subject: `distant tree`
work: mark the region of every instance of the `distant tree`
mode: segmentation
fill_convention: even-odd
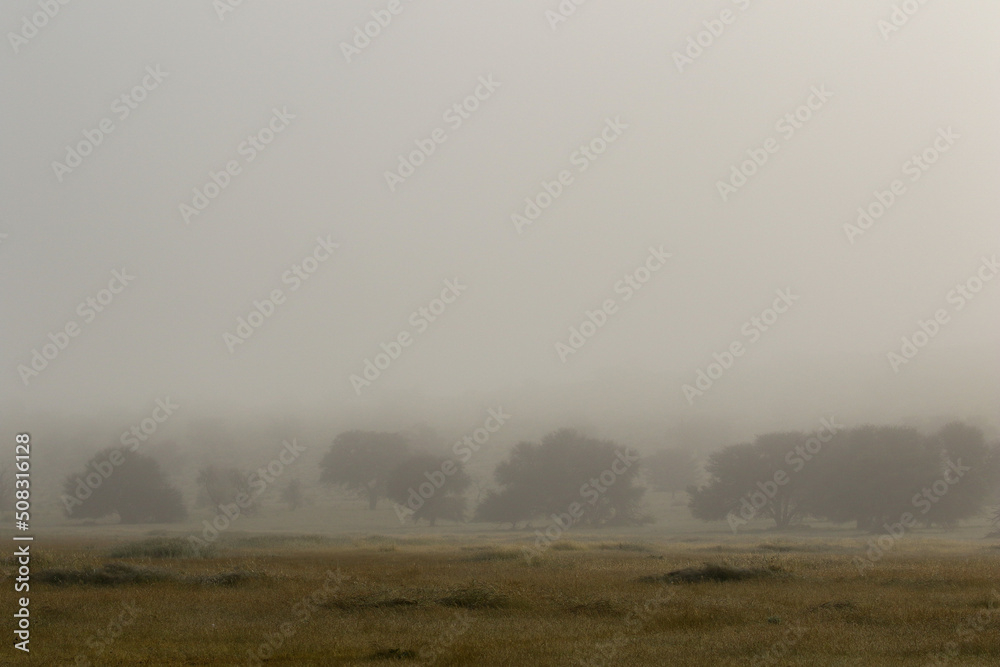
[[[439,518],[459,522],[465,520],[466,499],[464,493],[471,484],[471,479],[460,463],[448,458],[426,454],[415,454],[399,464],[389,477],[386,486],[388,497],[398,503],[414,522],[425,519],[432,527]]]
[[[994,508],[992,515],[991,522],[993,529],[989,536],[990,537],[996,537],[1000,538],[1000,505]]]
[[[210,465],[200,470],[196,481],[213,509],[217,509],[222,505],[230,505],[237,503],[243,512],[249,515],[256,514],[259,508],[255,500],[256,494],[252,492],[249,474],[235,467],[225,467]],[[237,502],[238,497],[242,502]]]
[[[643,468],[646,479],[655,490],[671,493],[672,499],[677,491],[684,491],[696,482],[697,476],[697,461],[690,451],[679,448],[661,449],[650,455],[643,458]]]
[[[295,511],[305,504],[305,496],[301,482],[298,478],[293,478],[282,491],[281,498],[283,502],[287,503],[291,511]]]
[[[499,488],[484,499],[477,514],[479,520],[515,523],[543,516],[570,514],[572,506],[580,509],[579,516],[571,517],[574,523],[594,526],[638,524],[648,520],[640,512],[638,506],[646,487],[638,485],[639,457],[635,452],[610,441],[586,437],[570,429],[562,429],[545,436],[540,443],[522,442],[515,446],[506,460],[499,464],[493,475]]]
[[[734,525],[741,525],[756,517],[772,519],[778,529],[787,528],[804,516],[807,503],[801,478],[791,476],[786,458],[809,439],[809,435],[799,432],[778,432],[758,436],[753,442],[731,445],[709,456],[705,468],[710,477],[709,482],[699,488],[691,487],[689,506],[693,517],[707,521],[727,519]]]
[[[970,471],[981,464],[982,458],[975,441],[967,439],[968,433],[947,427],[935,436],[926,436],[909,427],[868,425],[839,432],[828,445],[811,491],[811,511],[815,516],[836,522],[854,521],[859,529],[879,531],[887,524],[897,523],[907,513],[919,522],[950,524],[981,509],[983,501],[982,486],[986,470]],[[949,464],[956,456],[962,459],[962,465],[973,464],[969,472],[956,473]]]
[[[408,445],[405,437],[397,433],[376,432],[353,430],[338,435],[320,463],[321,473],[320,482],[337,485],[362,494],[368,499],[369,510],[374,510],[379,498],[385,495],[385,486],[389,476],[408,454]]]
[[[984,434],[979,428],[958,422],[951,422],[942,427],[931,439],[931,446],[939,458],[937,479],[929,487],[920,489],[920,496],[914,500],[918,508],[918,516],[926,512],[925,522],[954,527],[960,520],[979,514],[1000,483],[1000,460],[986,443]],[[942,489],[947,489],[943,494],[939,493]]]
[[[62,497],[66,517],[77,519],[90,518],[97,519],[117,514],[122,523],[174,522],[184,519],[186,515],[180,491],[168,483],[157,462],[149,456],[134,452],[128,447],[113,447],[98,452],[78,475],[70,475],[64,480]]]
[[[519,524],[530,524],[531,519],[539,514],[533,506],[533,499],[527,495],[516,495],[502,491],[490,490],[483,498],[476,508],[475,521],[505,524],[509,524],[512,529],[517,528]]]

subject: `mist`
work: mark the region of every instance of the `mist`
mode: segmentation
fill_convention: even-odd
[[[931,450],[955,421],[976,429],[990,448],[999,442],[1000,268],[994,188],[1000,171],[997,3],[799,2],[787,7],[755,0],[673,3],[536,0],[515,3],[378,1],[360,3],[195,1],[78,3],[67,0],[16,0],[0,10],[3,27],[0,252],[0,438],[32,434],[35,501],[52,534],[95,535],[111,529],[113,513],[74,519],[64,503],[78,473],[96,469],[109,447],[153,459],[195,527],[221,498],[229,470],[244,483],[285,453],[281,468],[296,471],[267,486],[260,515],[246,516],[243,530],[326,534],[433,530],[399,519],[375,489],[336,477],[337,451],[368,447],[461,461],[469,513],[441,510],[448,530],[494,530],[474,506],[498,491],[503,464],[574,442],[590,451],[684,452],[690,492],[712,480],[713,455],[769,434],[811,434],[830,422],[861,437],[868,426]],[[682,486],[655,497],[643,540],[718,529],[677,523],[712,513],[673,499]],[[275,514],[292,478],[327,515],[280,519]]]

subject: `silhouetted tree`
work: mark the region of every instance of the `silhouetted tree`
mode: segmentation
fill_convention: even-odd
[[[251,515],[257,513],[258,507],[255,501],[255,494],[251,488],[249,475],[238,468],[232,467],[225,467],[210,465],[200,470],[196,482],[204,493],[213,509],[218,509],[220,505],[230,505],[236,502],[244,513]],[[242,502],[237,503],[237,498],[242,494]]]
[[[947,440],[923,435],[915,429],[906,427],[867,425],[839,432],[829,444],[810,492],[810,509],[815,516],[837,522],[854,521],[859,529],[881,531],[886,524],[897,523],[906,513],[923,523],[953,521],[968,514],[970,504],[977,495],[975,478],[980,474],[958,474],[949,467]],[[957,432],[947,437],[954,452],[974,452],[975,446],[958,438]],[[970,481],[968,494],[960,488]],[[932,498],[924,495],[925,491],[933,493]],[[980,497],[978,511],[985,499]],[[963,458],[963,465],[973,461]]]
[[[958,422],[951,422],[942,427],[931,439],[931,446],[939,457],[937,478],[929,487],[920,489],[920,498],[915,497],[918,508],[918,518],[926,510],[924,521],[950,527],[962,520],[979,514],[1000,482],[1000,460],[986,443],[984,434],[979,428]]]
[[[505,524],[510,523],[513,530],[521,523],[529,524],[531,519],[539,514],[533,506],[533,499],[527,495],[517,495],[502,491],[490,490],[476,508],[475,520],[485,522]]]
[[[669,492],[673,498],[677,491],[684,491],[696,482],[697,474],[697,462],[690,451],[680,448],[660,449],[642,460],[645,478],[655,490]]]
[[[408,445],[404,436],[393,433],[352,430],[338,435],[320,463],[321,473],[320,482],[341,486],[363,494],[367,497],[370,510],[374,510],[378,499],[385,495],[385,484],[390,474],[408,454]]]
[[[569,514],[574,524],[599,525],[624,525],[642,523],[649,520],[640,514],[639,503],[646,488],[636,483],[640,466],[638,453],[609,441],[586,437],[570,429],[563,429],[546,435],[540,443],[522,442],[515,446],[506,460],[499,464],[494,473],[494,478],[500,489],[486,496],[476,517],[485,521],[517,522],[554,514],[562,516]],[[579,509],[579,516],[572,516],[574,507]]]
[[[283,490],[281,496],[282,500],[288,504],[290,510],[293,512],[305,504],[305,497],[301,482],[298,478],[293,478]]]
[[[433,526],[437,519],[446,519],[458,522],[465,520],[466,499],[464,493],[471,484],[471,479],[459,462],[443,457],[426,454],[415,454],[399,464],[387,481],[386,488],[388,497],[398,503],[414,522],[425,519]]]
[[[184,519],[186,515],[180,491],[168,483],[157,462],[151,457],[124,447],[115,447],[99,451],[87,464],[80,475],[69,475],[64,482],[62,499],[66,516],[70,518],[100,518],[117,514],[122,523],[172,522]]]
[[[806,501],[802,476],[792,474],[793,467],[788,461],[789,453],[795,454],[796,447],[801,448],[810,436],[800,432],[779,432],[758,436],[753,442],[732,445],[710,455],[705,468],[711,477],[708,483],[699,488],[691,487],[689,506],[693,517],[707,521],[727,519],[741,525],[756,517],[773,519],[777,528],[786,528],[801,518],[805,513]]]

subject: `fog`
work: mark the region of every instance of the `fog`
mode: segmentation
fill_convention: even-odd
[[[509,442],[567,425],[643,446],[682,444],[685,424],[712,425],[720,446],[766,429],[811,428],[830,414],[847,424],[995,420],[998,383],[995,185],[1000,154],[997,25],[1000,7],[985,1],[922,6],[912,15],[894,15],[890,3],[685,3],[610,2],[560,3],[219,3],[68,3],[34,32],[23,23],[40,5],[20,0],[2,9],[8,51],[0,63],[4,86],[0,260],[4,381],[0,387],[5,431],[52,428],[67,419],[81,458],[145,417],[167,396],[181,407],[158,437],[176,438],[214,422],[218,449],[240,451],[238,433],[254,432],[268,442],[310,433],[318,449],[344,429],[408,430],[425,425],[447,441],[481,424],[486,409],[502,407],[512,415]],[[859,224],[859,208],[884,214]]]

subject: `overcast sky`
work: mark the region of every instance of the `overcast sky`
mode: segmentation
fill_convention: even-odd
[[[911,17],[888,1],[670,2],[590,0],[561,18],[558,0],[507,2],[245,2],[227,12],[209,0],[70,2],[46,18],[39,2],[11,0],[0,10],[2,98],[0,261],[1,404],[16,411],[124,410],[144,413],[167,394],[188,405],[304,412],[349,412],[414,399],[485,405],[486,395],[542,413],[575,407],[589,416],[793,414],[807,427],[829,412],[889,420],[930,411],[960,416],[996,411],[999,313],[997,182],[1000,171],[1000,5],[989,0],[906,5]],[[240,329],[239,317],[255,320],[255,300],[269,315],[258,328]],[[393,359],[375,357],[401,337],[410,343]],[[884,215],[856,228],[859,207],[879,212]],[[399,160],[419,151],[412,174]],[[548,205],[536,217],[525,199]]]

